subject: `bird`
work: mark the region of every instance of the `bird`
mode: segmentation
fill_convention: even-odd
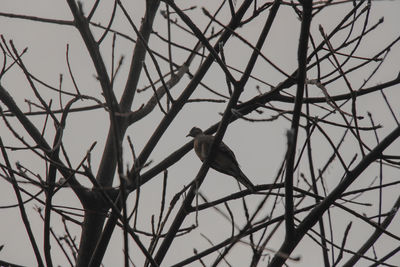
[[[253,184],[241,170],[235,156],[233,152],[226,144],[221,141],[219,145],[215,150],[215,155],[211,163],[210,162],[210,167],[219,172],[229,175],[233,177],[239,182],[254,193],[255,189]],[[193,145],[195,152],[199,158],[203,162],[208,155],[215,137],[211,135],[204,134],[202,130],[197,127],[193,127],[190,131],[187,137],[193,137],[194,141]]]

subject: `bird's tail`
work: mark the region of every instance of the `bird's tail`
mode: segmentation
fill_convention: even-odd
[[[252,183],[247,177],[241,170],[238,171],[240,171],[239,175],[235,177],[240,183],[253,192],[255,191],[255,187]]]

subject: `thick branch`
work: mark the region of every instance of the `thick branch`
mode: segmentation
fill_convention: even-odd
[[[90,55],[95,68],[97,73],[97,78],[99,79],[106,102],[109,108],[115,111],[119,110],[118,109],[117,102],[111,86],[110,80],[102,57],[100,52],[99,47],[92,34],[89,27],[89,23],[82,13],[83,12],[79,9],[74,0],[67,0],[72,13],[74,17],[74,22],[76,27],[79,31]]]
[[[122,112],[126,112],[130,111],[133,100],[137,87],[142,68],[142,62],[144,62],[147,50],[146,49],[146,43],[148,42],[150,35],[152,31],[154,18],[160,2],[159,0],[147,0],[146,3],[146,13],[139,31],[141,37],[139,40],[139,37],[134,49],[130,66],[130,70],[123,94],[121,98],[120,105]]]
[[[286,156],[285,197],[285,215],[286,231],[285,242],[291,239],[294,233],[293,202],[293,176],[295,160],[296,150],[298,131],[301,113],[307,69],[307,52],[311,21],[312,17],[312,1],[303,1],[303,8],[300,38],[298,50],[298,65],[297,86],[297,90],[294,108],[291,128],[288,134],[288,147]]]

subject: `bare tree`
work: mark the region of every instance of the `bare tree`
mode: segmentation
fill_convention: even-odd
[[[355,266],[395,266],[399,259],[400,227],[393,220],[400,206],[399,183],[399,146],[400,126],[398,121],[400,76],[398,72],[399,37],[392,34],[375,8],[384,5],[395,10],[396,3],[364,0],[232,1],[195,2],[205,7],[192,6],[184,1],[99,1],[90,4],[66,0],[67,5],[56,9],[61,14],[58,18],[1,11],[0,18],[4,23],[21,23],[36,30],[30,38],[20,34],[11,26],[1,36],[2,66],[0,75],[1,125],[0,132],[2,192],[14,192],[13,203],[1,196],[1,217],[17,209],[38,265],[99,266],[108,262],[128,266],[182,266],[194,263],[204,266],[281,266],[285,264],[296,266]],[[242,167],[255,185],[255,190],[232,189],[236,181],[209,169],[219,145],[227,132],[225,141],[234,150]],[[199,159],[183,157],[193,149],[193,141],[183,138],[194,125],[203,127],[206,134],[214,134],[215,138],[210,152],[198,170]],[[3,242],[0,253],[0,265],[17,266],[19,259],[7,257],[8,243]],[[62,55],[55,65],[50,65],[52,49]],[[3,237],[12,229],[0,224]],[[33,45],[35,36],[40,38],[41,48]],[[39,33],[42,28],[52,32]],[[105,253],[118,250],[121,254]]]

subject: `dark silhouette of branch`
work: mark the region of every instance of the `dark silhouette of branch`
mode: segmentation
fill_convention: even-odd
[[[18,205],[23,222],[33,249],[35,254],[36,260],[39,267],[44,266],[43,260],[40,253],[36,240],[33,234],[32,228],[31,228],[29,219],[26,213],[26,212],[21,195],[19,188],[14,175],[13,172],[9,172],[9,174],[16,196],[18,201]],[[1,137],[0,140],[0,147],[4,161],[6,162],[6,166],[10,169],[12,169],[11,166],[7,153],[5,149]]]
[[[291,240],[284,242],[279,251],[285,254],[290,254],[298,244],[298,243],[307,232],[318,220],[321,216],[332,204],[358,177],[370,164],[380,157],[383,151],[400,136],[400,127],[398,127],[390,133],[387,137],[360,161],[356,167],[349,171],[346,176],[336,188],[307,215],[305,219],[301,222]],[[287,260],[284,258],[276,255],[273,259],[270,265],[273,266],[280,266]]]
[[[5,213],[19,210],[21,223],[28,235],[25,242],[31,247],[38,266],[70,265],[98,267],[107,262],[116,248],[124,256],[113,260],[116,264],[154,266],[185,266],[197,261],[203,266],[219,266],[222,262],[227,264],[280,266],[301,260],[310,264],[310,256],[325,266],[353,266],[362,261],[373,265],[395,266],[399,247],[393,246],[384,251],[377,243],[400,239],[393,222],[400,205],[400,199],[396,194],[399,183],[393,175],[400,167],[400,159],[395,147],[400,135],[396,100],[400,77],[398,67],[395,63],[400,37],[392,32],[388,42],[376,39],[388,32],[388,25],[393,17],[376,19],[376,6],[370,1],[331,0],[269,1],[244,0],[239,3],[229,0],[202,5],[170,0],[145,0],[137,4],[116,0],[109,3],[97,0],[89,4],[74,0],[67,0],[58,17],[38,17],[35,8],[30,13],[0,12],[0,23],[5,22],[4,32],[0,37],[0,116],[1,177],[6,186],[2,190],[14,190],[14,199],[4,199],[0,207]],[[246,174],[255,185],[254,189],[231,192],[220,178],[202,183],[216,174],[207,172],[226,133],[226,144],[233,149]],[[196,124],[214,138],[211,151],[194,177],[191,159],[193,141],[182,137]],[[33,33],[23,36],[15,29],[26,24]],[[354,237],[361,231],[369,232],[355,246]],[[49,66],[51,59],[58,53],[63,62]],[[30,216],[29,209],[33,206],[40,217]],[[0,265],[16,265],[14,258],[10,262],[0,261]],[[185,248],[176,253],[174,247],[183,243]],[[57,29],[53,34],[45,34],[47,28]],[[195,154],[204,151],[196,146]],[[397,4],[384,2],[389,8]],[[218,230],[218,240],[212,235]],[[292,253],[299,246],[299,254]]]
[[[300,116],[303,100],[306,75],[307,55],[307,51],[310,27],[312,16],[312,1],[302,1],[303,10],[300,37],[298,51],[298,72],[296,77],[297,81],[297,86],[295,102],[291,127],[287,134],[288,144],[286,155],[285,197],[285,215],[286,229],[285,240],[289,240],[293,237],[295,229],[294,230],[293,207],[293,185],[294,163],[296,153],[296,149],[298,132]]]

